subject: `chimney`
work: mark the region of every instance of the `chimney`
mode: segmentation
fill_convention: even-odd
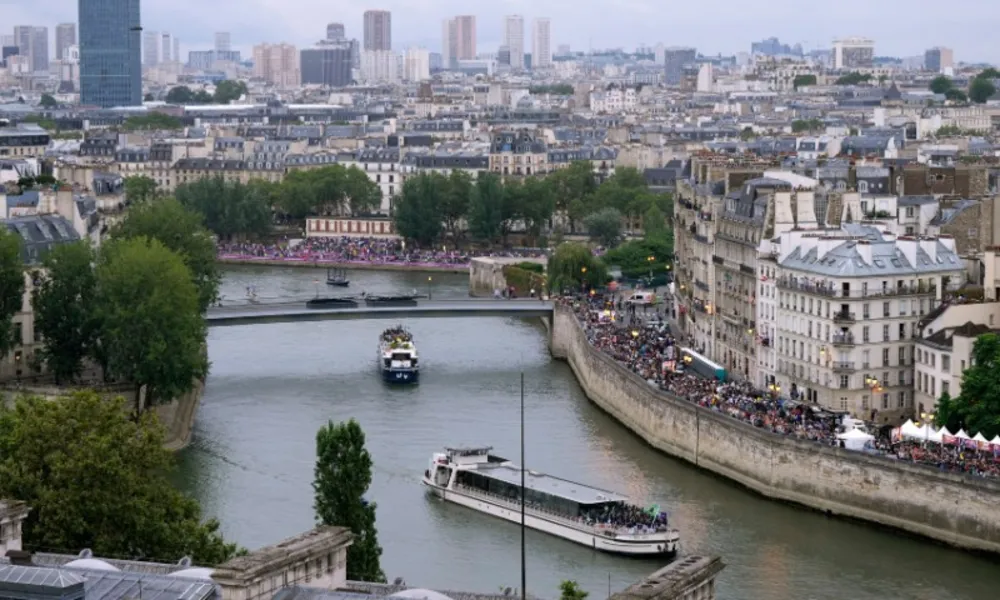
[[[24,502],[5,500],[0,500],[0,553],[10,556],[11,551],[20,552],[22,548],[22,525],[31,510]]]
[[[8,550],[6,556],[10,564],[16,566],[33,566],[32,559],[32,555],[30,552],[21,550]]]

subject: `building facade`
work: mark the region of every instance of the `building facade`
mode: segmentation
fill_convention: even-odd
[[[326,30],[326,39],[332,41],[340,41],[346,39],[346,31],[343,23],[328,23]]]
[[[118,106],[136,106],[142,103],[140,51],[141,41],[140,0],[79,0],[80,69],[81,103],[108,108]]]
[[[844,39],[834,40],[833,57],[835,69],[849,69],[872,68],[874,56],[874,41],[867,38],[854,37]]]
[[[280,87],[295,87],[301,85],[300,56],[297,48],[290,44],[282,43],[280,44],[260,44],[253,47],[253,56],[254,62],[253,75],[270,84]]]
[[[695,48],[674,47],[664,49],[664,80],[667,85],[680,85],[683,79],[685,66],[686,67],[694,64],[697,58],[697,53]]]
[[[342,87],[350,84],[352,80],[351,73],[351,50],[349,44],[334,44],[301,50],[300,56],[301,84],[315,84],[333,87]]]
[[[522,131],[501,131],[493,134],[491,142],[489,159],[490,171],[504,175],[530,175],[548,172],[548,154],[546,144],[529,131]]]
[[[953,49],[942,47],[936,47],[930,49],[925,52],[925,57],[924,64],[925,70],[937,73],[941,73],[954,67]]]
[[[549,69],[552,65],[551,41],[550,32],[550,19],[546,18],[535,18],[533,25],[532,66],[533,69]]]
[[[510,15],[505,17],[504,28],[504,43],[509,53],[509,64],[512,70],[522,70],[525,64],[524,31],[524,18],[520,15]]]
[[[66,52],[68,48],[77,44],[76,23],[63,23],[56,26],[55,35],[55,58],[58,60],[66,59]]]
[[[392,49],[391,37],[391,12],[384,10],[368,10],[364,12],[363,21],[364,26],[363,39],[364,50],[389,51]]]

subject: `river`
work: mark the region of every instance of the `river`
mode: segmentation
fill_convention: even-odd
[[[920,540],[766,500],[655,451],[587,401],[567,365],[549,357],[544,329],[537,323],[501,318],[475,319],[415,319],[406,324],[414,334],[424,363],[419,387],[392,389],[380,382],[375,365],[375,344],[386,322],[353,320],[211,329],[209,336],[211,371],[190,448],[180,454],[180,485],[200,500],[207,515],[220,518],[225,535],[250,549],[275,542],[313,526],[312,489],[316,430],[326,422],[356,418],[364,428],[375,467],[370,499],[376,501],[383,568],[390,580],[398,576],[420,587],[488,592],[520,585],[520,533],[516,525],[428,498],[418,481],[431,454],[447,444],[493,445],[496,453],[516,459],[519,448],[519,377],[523,371],[526,383],[526,462],[530,468],[624,492],[642,504],[660,503],[681,532],[683,552],[721,555],[728,566],[718,581],[720,600],[884,600],[888,598],[970,600],[995,598],[1000,585],[1000,570],[994,562]],[[557,598],[560,580],[575,579],[597,599],[619,590],[660,567],[658,562],[605,555],[529,530],[527,537],[528,593]],[[254,286],[261,301],[328,294],[323,271],[297,268],[228,267],[222,291],[227,303],[243,302],[247,286]],[[350,271],[350,293],[431,292],[435,298],[467,297],[467,275]]]

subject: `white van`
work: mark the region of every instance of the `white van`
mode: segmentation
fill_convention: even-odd
[[[656,297],[654,292],[646,291],[635,291],[626,300],[626,304],[645,306],[653,305],[656,301]]]

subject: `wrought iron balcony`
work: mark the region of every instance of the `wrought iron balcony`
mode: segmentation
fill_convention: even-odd
[[[854,361],[835,361],[831,363],[831,367],[834,372],[852,372],[856,370]]]
[[[837,346],[855,346],[855,339],[852,333],[842,333],[834,334],[831,341],[832,345]]]
[[[856,321],[856,317],[855,313],[851,312],[844,311],[840,311],[835,313],[832,320],[836,323],[853,323]]]

